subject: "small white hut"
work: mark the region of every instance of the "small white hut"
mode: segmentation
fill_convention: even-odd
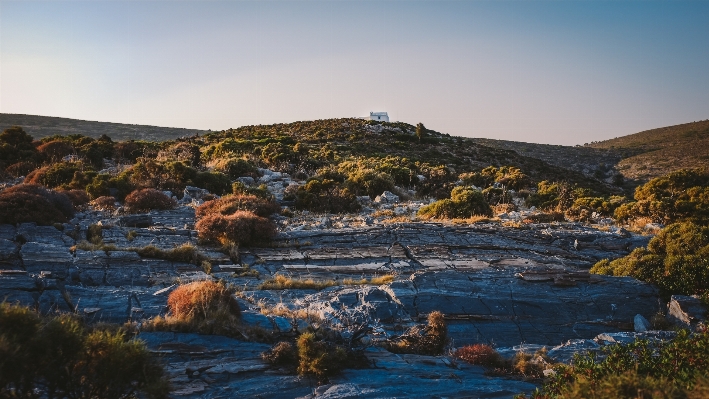
[[[389,118],[387,112],[370,112],[370,114],[369,119],[372,120],[384,122],[389,122]]]

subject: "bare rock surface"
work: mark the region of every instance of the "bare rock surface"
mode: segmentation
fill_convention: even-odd
[[[610,339],[632,337],[636,315],[649,319],[658,309],[658,293],[653,286],[632,279],[590,275],[587,270],[599,259],[622,257],[634,248],[646,245],[649,238],[620,231],[602,231],[576,224],[531,224],[516,229],[495,224],[451,225],[436,223],[366,223],[366,217],[333,220],[319,216],[310,217],[320,228],[285,227],[269,248],[240,248],[238,254],[223,254],[218,248],[199,245],[194,227],[194,207],[182,206],[172,211],[149,213],[149,227],[128,227],[115,215],[91,211],[81,212],[61,229],[28,224],[0,227],[0,297],[48,311],[75,311],[90,320],[122,323],[129,320],[138,322],[165,313],[168,293],[178,284],[201,279],[221,279],[238,288],[244,323],[290,337],[311,324],[336,331],[347,340],[358,330],[368,332],[358,338],[372,364],[370,369],[347,370],[324,386],[267,366],[259,355],[270,346],[221,337],[171,333],[140,333],[151,349],[164,357],[177,397],[194,398],[244,397],[280,398],[507,397],[534,389],[531,383],[485,375],[482,368],[460,364],[447,357],[396,355],[375,347],[376,342],[398,336],[436,310],[445,314],[452,348],[473,343],[491,343],[505,353],[548,346],[551,355],[565,361],[579,351],[596,350]],[[150,245],[166,251],[184,244],[198,245],[213,266],[209,276],[199,265],[142,257],[134,250]],[[267,291],[257,289],[263,281],[279,274],[298,279],[333,280],[339,283],[320,291],[300,289]],[[83,244],[91,225],[100,225],[102,247]],[[393,282],[377,286],[343,282],[392,275]]]

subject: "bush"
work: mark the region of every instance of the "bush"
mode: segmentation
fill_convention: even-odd
[[[170,250],[163,250],[151,245],[141,248],[135,249],[135,252],[139,254],[141,257],[167,260],[173,262],[177,262],[190,263],[199,266],[209,259],[203,254],[193,245],[187,243]]]
[[[176,206],[176,201],[170,198],[162,192],[155,189],[148,188],[134,191],[125,198],[125,205],[130,213],[137,213],[146,212],[152,210],[165,210],[174,209]]]
[[[475,345],[470,345],[459,348],[454,352],[453,356],[470,364],[479,365],[489,367],[496,367],[504,363],[498,352],[489,345],[481,344],[473,344]]]
[[[127,339],[126,332],[120,329],[113,331],[99,329],[89,330],[75,317],[66,315],[43,319],[27,308],[0,302],[0,397],[19,398],[51,397],[58,398],[97,398],[120,399],[139,396],[151,398],[167,398],[168,384],[162,367],[140,341]]]
[[[25,183],[34,184],[40,184],[52,188],[63,186],[68,187],[73,182],[76,172],[81,172],[84,166],[81,162],[59,162],[35,170],[28,174],[25,180]]]
[[[619,276],[632,276],[641,280],[656,284],[662,289],[671,294],[701,295],[709,292],[709,227],[690,223],[676,223],[665,228],[649,242],[647,248],[638,248],[625,257],[610,261],[606,259],[599,262],[591,268],[591,273]]]
[[[481,192],[470,187],[461,186],[453,189],[451,193],[451,199],[443,199],[422,207],[418,212],[418,216],[427,219],[466,219],[476,215],[487,216],[492,216],[492,210]]]
[[[262,359],[272,365],[279,366],[283,366],[295,369],[297,368],[299,362],[297,349],[290,343],[282,340],[269,350],[262,354]]]
[[[114,211],[116,208],[116,198],[109,196],[101,196],[90,202],[90,203],[95,209],[103,211]]]
[[[201,239],[223,243],[233,242],[242,245],[247,245],[259,243],[267,241],[274,237],[276,233],[276,228],[272,221],[248,211],[238,211],[233,214],[225,216],[220,214],[211,214],[202,218],[197,222],[195,227],[198,232]]]
[[[553,376],[545,382],[542,391],[534,396],[538,398],[565,397],[571,398],[592,397],[627,398],[648,397],[653,398],[696,397],[692,391],[696,386],[698,393],[706,393],[706,379],[709,374],[709,333],[705,332],[692,334],[682,329],[673,340],[666,342],[650,342],[646,340],[637,340],[633,343],[608,345],[601,348],[603,355],[598,357],[593,354],[575,355],[571,365],[558,365]],[[638,387],[649,390],[645,392],[645,396],[638,396]],[[649,396],[651,392],[659,396]],[[585,396],[595,394],[599,396]]]
[[[627,201],[625,197],[619,196],[611,196],[610,198],[594,197],[582,197],[575,200],[569,209],[565,212],[565,216],[571,220],[585,222],[591,221],[594,212],[601,216],[608,217],[613,216],[614,211],[624,203]]]
[[[262,217],[267,217],[280,211],[280,206],[274,201],[270,199],[266,199],[252,195],[240,195],[228,195],[218,199],[206,202],[196,209],[196,217],[199,219],[211,215],[231,215],[238,211],[248,211]]]
[[[326,383],[328,378],[338,373],[343,369],[347,363],[347,351],[343,348],[324,341],[317,341],[315,335],[311,333],[304,333],[298,338],[297,342],[298,354],[299,358],[298,373],[302,375],[314,375],[320,383]]]
[[[299,187],[295,194],[295,208],[302,210],[306,210],[315,212],[342,213],[354,212],[358,211],[361,207],[357,201],[356,197],[351,191],[346,188],[342,188],[340,184],[335,181],[327,179],[320,180],[316,179],[312,179],[305,184]]]
[[[89,203],[90,199],[88,195],[85,190],[75,189],[64,191],[58,191],[64,194],[70,199],[72,203],[75,207],[83,205]]]
[[[357,195],[367,195],[372,199],[386,191],[394,191],[395,187],[394,182],[391,176],[385,173],[376,171],[371,169],[369,170],[361,170],[354,173],[343,183],[345,187]]]
[[[392,341],[387,344],[387,349],[395,353],[409,353],[427,355],[441,355],[448,341],[447,332],[447,328],[442,312],[434,311],[429,314],[427,320],[428,324],[424,327],[418,326],[411,328],[395,341]]]
[[[232,188],[232,184],[230,179],[227,175],[217,172],[197,172],[197,173],[192,182],[194,186],[205,189],[214,194],[221,195],[231,192]]]
[[[20,161],[22,162],[15,163],[7,167],[5,171],[10,175],[15,178],[25,176],[30,173],[36,168],[36,164],[34,162],[26,161]]]
[[[74,212],[74,208],[70,200],[66,195],[50,190],[38,185],[30,184],[22,184],[0,191],[0,224],[13,224],[29,222],[33,222],[39,225],[52,225],[55,223],[63,223],[73,216]]]
[[[135,189],[130,180],[130,172],[124,172],[117,176],[113,176],[106,174],[99,174],[95,176],[91,182],[87,184],[85,188],[87,192],[92,199],[96,199],[103,196],[112,196],[119,200],[122,200]]]
[[[189,322],[202,322],[216,319],[236,317],[240,316],[240,309],[237,302],[233,299],[229,290],[222,284],[211,281],[201,281],[182,285],[175,289],[168,297],[168,307],[171,315],[175,318]]]
[[[73,146],[65,141],[59,140],[54,140],[45,143],[37,147],[37,149],[41,156],[47,161],[52,162],[56,162],[60,161],[64,157],[75,153],[76,152]]]
[[[616,219],[620,221],[627,221],[631,219],[645,217],[651,218],[654,222],[668,224],[678,221],[691,220],[701,223],[709,221],[709,172],[694,170],[680,170],[658,178],[653,179],[644,185],[637,187],[634,198],[636,202],[626,204],[618,208],[615,212]]]
[[[249,162],[243,159],[233,158],[223,159],[216,163],[215,170],[224,173],[232,179],[236,179],[240,177],[247,177],[245,176],[257,177],[258,174],[256,166]]]
[[[33,144],[33,138],[28,134],[19,126],[14,126],[4,130],[0,135],[0,160],[6,165],[24,161],[32,162],[37,160],[37,151]]]
[[[527,206],[534,206],[541,209],[562,212],[570,207],[573,203],[576,197],[588,196],[581,193],[574,193],[574,188],[567,183],[563,182],[555,182],[543,181],[537,184],[537,192],[529,196],[525,202]]]

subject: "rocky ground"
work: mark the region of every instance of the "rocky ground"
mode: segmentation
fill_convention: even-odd
[[[212,265],[210,275],[201,266],[140,257],[133,249],[151,245],[167,250],[188,242],[198,246],[193,206],[183,205],[177,209],[134,217],[122,217],[87,209],[63,226],[0,225],[0,298],[34,306],[44,312],[74,311],[96,321],[136,322],[165,313],[167,295],[177,284],[200,279],[221,279],[237,288],[244,323],[288,336],[313,324],[338,330],[345,339],[364,326],[369,332],[362,340],[372,368],[346,371],[324,386],[268,366],[259,356],[269,345],[213,336],[173,333],[139,333],[150,349],[164,357],[176,397],[195,398],[246,397],[271,398],[505,397],[535,389],[535,383],[486,375],[483,368],[457,362],[448,356],[395,355],[377,347],[376,342],[401,334],[405,329],[420,322],[432,311],[441,311],[447,320],[452,348],[473,343],[490,343],[507,355],[519,350],[533,351],[545,345],[551,357],[567,362],[574,352],[596,349],[605,343],[630,339],[661,306],[656,288],[632,279],[590,275],[587,271],[598,259],[619,257],[648,242],[648,238],[610,227],[604,231],[577,224],[523,224],[508,228],[497,222],[462,225],[414,222],[389,222],[375,214],[346,217],[304,215],[278,220],[281,232],[270,247],[240,248],[229,256],[212,247],[200,246]],[[292,277],[337,280],[394,276],[393,282],[382,285],[337,285],[321,290],[258,290],[260,284],[278,273]],[[97,250],[80,245],[92,225],[102,225],[103,248]],[[376,206],[385,209],[407,208],[398,215],[408,219],[418,204]],[[682,313],[682,305],[675,302],[676,314]]]

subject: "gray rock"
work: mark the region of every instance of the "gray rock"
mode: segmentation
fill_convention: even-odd
[[[673,295],[668,306],[667,319],[673,323],[682,327],[697,330],[702,322],[707,319],[707,310],[698,298],[690,296],[677,295]]]
[[[67,274],[68,268],[74,262],[68,247],[54,245],[34,242],[28,242],[23,245],[20,250],[20,256],[26,270],[31,273],[39,273],[42,271],[51,271],[55,278],[64,278]]]
[[[196,187],[190,186],[186,186],[183,193],[184,196],[188,196],[193,199],[198,200],[202,200],[205,195],[210,194],[208,190]]]
[[[14,242],[6,239],[0,238],[0,261],[4,261],[10,259],[17,258],[19,250],[19,246]]]
[[[256,182],[253,177],[247,176],[245,177],[239,177],[237,180],[247,186],[251,186],[255,185]]]
[[[388,191],[384,191],[381,195],[377,196],[374,201],[375,203],[386,204],[393,204],[399,202],[399,196],[396,195]]]
[[[137,215],[131,215],[123,216],[118,219],[118,225],[124,227],[136,227],[141,228],[150,227],[153,223],[153,219],[150,215],[144,214],[139,214]]]
[[[639,314],[637,314],[634,319],[634,331],[637,332],[645,332],[652,329],[652,327],[649,321],[643,316]]]

